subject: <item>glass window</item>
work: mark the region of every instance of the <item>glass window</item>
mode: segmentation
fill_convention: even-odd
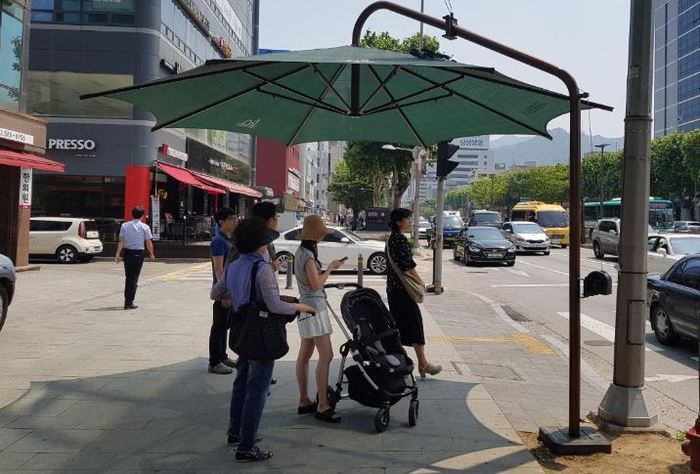
[[[537,214],[537,223],[544,227],[556,228],[559,227],[567,227],[569,224],[569,219],[568,214],[564,211],[539,211]]]
[[[124,118],[133,118],[133,105],[110,98],[98,98],[86,100],[80,100],[79,95],[133,85],[133,76],[127,75],[94,74],[66,72],[38,71],[29,71],[27,84],[28,96],[28,112],[40,115],[67,116]]]
[[[670,282],[673,283],[681,284],[682,280],[683,271],[686,263],[681,263],[671,268],[667,274],[665,279]]]
[[[72,222],[51,221],[37,220],[30,220],[30,231],[45,232],[57,232],[64,231],[68,230],[71,226]]]
[[[700,289],[700,259],[692,259],[687,262],[684,270],[680,284],[687,287],[695,289]]]
[[[673,252],[676,255],[685,255],[697,253],[700,253],[700,238],[686,237],[673,237],[671,241],[672,242]]]
[[[31,5],[33,10],[53,10],[55,1],[53,0],[33,0]]]
[[[9,89],[19,91],[21,79],[22,44],[23,42],[22,31],[22,22],[4,11],[0,17],[0,85],[4,86]]]
[[[325,242],[330,242],[337,243],[342,242],[342,239],[347,237],[340,232],[336,230],[333,230],[333,231],[325,236],[323,240]]]
[[[285,240],[299,240],[298,236],[300,235],[301,229],[290,230],[286,235],[285,233]]]
[[[124,12],[135,13],[135,0],[83,0],[83,10],[88,11],[115,12]]]

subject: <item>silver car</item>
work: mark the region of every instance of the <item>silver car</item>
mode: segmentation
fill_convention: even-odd
[[[550,255],[550,240],[543,228],[533,222],[507,222],[503,224],[503,230],[518,252],[541,252],[545,255]]]

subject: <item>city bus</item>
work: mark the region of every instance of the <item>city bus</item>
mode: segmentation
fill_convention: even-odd
[[[566,248],[569,243],[569,216],[567,212],[561,205],[555,204],[549,204],[537,201],[526,201],[515,204],[511,212],[511,221],[524,221],[535,222],[543,228],[550,239],[552,244],[561,246],[561,248]]]
[[[591,233],[598,220],[604,218],[621,218],[621,210],[622,200],[618,197],[602,203],[602,215],[600,201],[588,202],[584,202],[584,223],[586,235],[590,239]],[[657,230],[663,231],[672,229],[674,220],[674,214],[672,201],[649,196],[649,208],[648,223]]]

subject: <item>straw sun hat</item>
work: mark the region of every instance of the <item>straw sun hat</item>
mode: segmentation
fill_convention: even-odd
[[[332,231],[326,227],[319,215],[312,215],[306,216],[303,222],[303,227],[300,236],[299,235],[300,240],[310,240],[319,241],[321,240]]]

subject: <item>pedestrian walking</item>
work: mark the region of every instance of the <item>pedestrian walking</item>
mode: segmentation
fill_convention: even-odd
[[[140,274],[144,261],[146,249],[148,250],[150,262],[155,261],[154,247],[152,241],[152,235],[150,227],[142,221],[145,211],[144,207],[138,206],[132,209],[132,220],[122,224],[119,234],[119,241],[117,247],[115,258],[115,262],[118,263],[123,260],[125,273],[124,307],[125,311],[138,308],[134,303]]]
[[[218,210],[215,214],[215,221],[217,225],[218,231],[212,240],[210,249],[212,264],[213,286],[223,279],[226,265],[238,258],[238,251],[232,240],[234,230],[237,223],[237,215],[233,209],[225,207]],[[226,351],[229,322],[230,299],[226,298],[213,303],[213,317],[209,340],[209,361],[208,372],[218,374],[231,374],[236,365],[235,361],[229,358]]]
[[[299,301],[315,308],[315,314],[301,314],[297,321],[301,339],[301,343],[296,365],[296,373],[300,396],[297,414],[315,413],[317,419],[328,422],[337,423],[341,421],[329,404],[327,391],[330,365],[333,358],[333,352],[331,340],[332,327],[327,308],[327,302],[324,286],[332,271],[337,269],[343,264],[337,260],[330,262],[327,269],[323,271],[319,261],[317,245],[330,231],[324,224],[320,216],[312,215],[305,217],[300,237],[301,245],[295,254],[294,269],[300,294]],[[316,369],[316,382],[318,397],[318,405],[310,398],[308,389],[309,363],[315,349],[319,352],[319,358]]]
[[[428,362],[425,355],[425,338],[422,317],[418,304],[411,297],[405,287],[402,280],[394,269],[394,265],[402,272],[408,272],[416,280],[425,286],[416,269],[417,265],[413,259],[410,244],[404,234],[411,230],[412,223],[411,218],[412,213],[409,209],[397,208],[390,213],[390,220],[391,234],[387,243],[388,258],[392,264],[388,266],[387,277],[387,294],[390,311],[399,329],[402,345],[413,347],[417,355],[419,374],[424,379],[426,374],[435,375],[441,371],[442,367]]]
[[[254,218],[242,220],[234,231],[234,242],[240,253],[240,257],[228,267],[225,278],[212,289],[211,297],[216,300],[221,297],[222,288],[231,297],[232,317],[241,317],[234,311],[243,309],[251,300],[251,294],[263,301],[266,308],[265,318],[298,313],[314,313],[314,308],[307,305],[282,302],[276,277],[269,263],[264,257],[269,243],[279,236],[277,232],[270,230],[262,219]],[[229,445],[237,445],[235,459],[242,462],[263,461],[272,457],[272,452],[257,447],[255,443],[261,440],[257,433],[269,390],[275,360],[253,360],[239,357],[237,365],[237,374],[233,384],[230,408],[229,428],[227,432]],[[252,319],[263,321],[262,317]]]
[[[277,231],[279,221],[276,206],[274,203],[268,201],[264,201],[254,205],[252,211],[253,217],[257,217],[263,219],[270,230]],[[268,252],[268,261],[270,261],[272,267],[275,272],[279,271],[280,265],[276,258],[276,251],[273,242],[270,242],[267,247]]]

